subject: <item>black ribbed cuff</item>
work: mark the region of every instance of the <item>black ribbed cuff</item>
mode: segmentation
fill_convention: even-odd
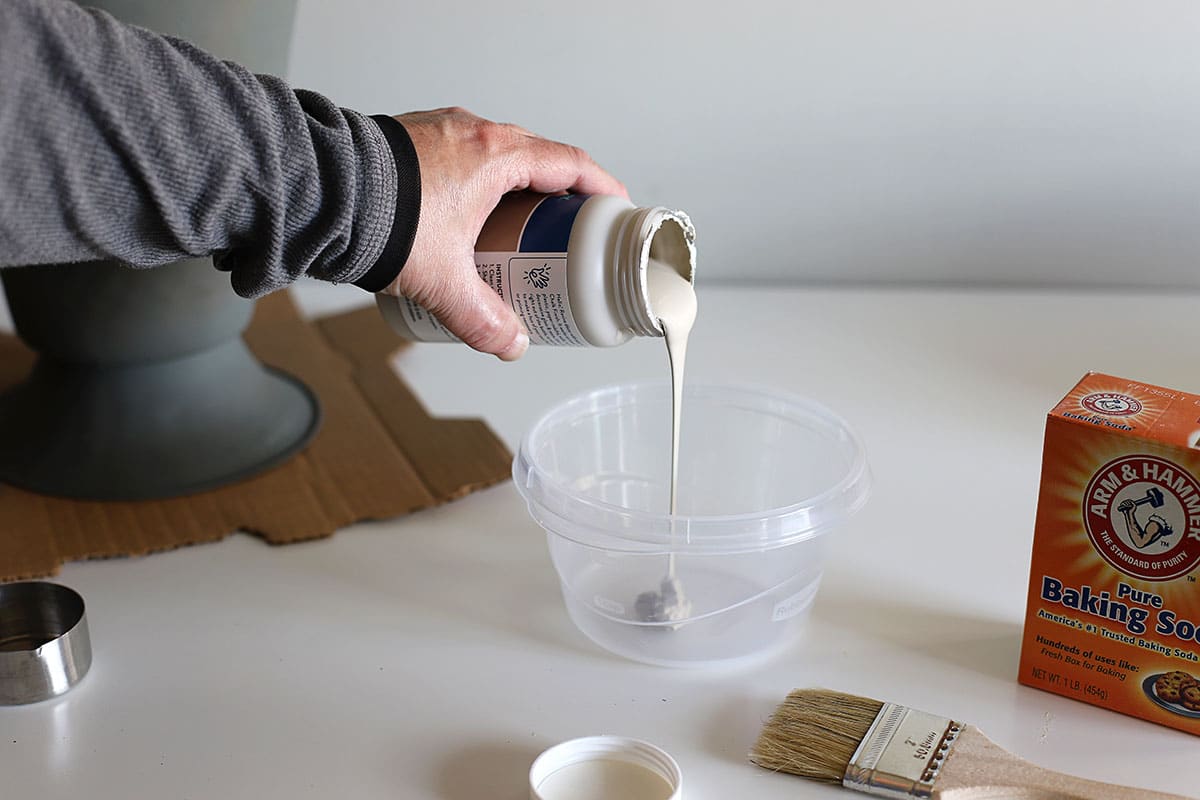
[[[397,177],[396,209],[389,237],[376,263],[353,284],[370,292],[378,292],[386,288],[399,274],[410,254],[417,229],[420,215],[421,187],[419,162],[415,148],[404,126],[393,118],[385,115],[372,115],[371,119],[378,124],[393,153]]]

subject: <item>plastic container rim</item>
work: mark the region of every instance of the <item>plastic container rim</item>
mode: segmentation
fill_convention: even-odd
[[[870,473],[863,444],[855,431],[843,418],[819,402],[791,393],[764,386],[710,382],[687,383],[684,392],[716,392],[736,398],[782,405],[798,413],[791,417],[818,421],[825,430],[838,433],[853,454],[842,478],[820,493],[788,505],[729,515],[674,515],[644,511],[580,495],[542,469],[531,459],[534,445],[549,424],[576,416],[581,408],[596,410],[620,408],[628,403],[615,400],[621,393],[632,394],[664,388],[666,382],[650,380],[613,384],[577,393],[544,412],[523,436],[513,466],[514,482],[535,520],[550,532],[581,544],[616,549],[578,539],[544,521],[547,516],[611,540],[622,540],[638,546],[637,552],[653,553],[644,549],[647,545],[661,545],[675,551],[716,547],[731,549],[768,549],[797,543],[827,533],[859,510],[866,501],[870,487]],[[553,498],[560,509],[564,506],[618,517],[635,523],[640,531],[666,524],[671,530],[658,534],[635,534],[566,517],[543,500]],[[787,520],[801,523],[792,531],[781,534],[768,530],[782,526]],[[542,487],[540,498],[530,489],[536,482]],[[747,409],[765,413],[764,409]]]

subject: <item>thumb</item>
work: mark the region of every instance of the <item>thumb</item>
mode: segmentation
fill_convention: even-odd
[[[522,324],[510,307],[499,297],[495,291],[476,274],[472,262],[469,279],[458,282],[456,292],[439,303],[437,308],[430,309],[442,324],[469,346],[479,351],[495,355],[506,361],[517,360],[528,348],[529,338]]]

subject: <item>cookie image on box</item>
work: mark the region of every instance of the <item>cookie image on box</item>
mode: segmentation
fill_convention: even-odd
[[[1196,712],[1200,712],[1200,684],[1194,683],[1185,687],[1181,692],[1181,704],[1190,711]]]
[[[1148,676],[1143,683],[1143,691],[1155,704],[1175,714],[1200,720],[1200,678],[1179,670]]]

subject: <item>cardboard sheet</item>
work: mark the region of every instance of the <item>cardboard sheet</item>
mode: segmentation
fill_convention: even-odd
[[[51,575],[66,561],[145,554],[221,539],[240,529],[253,533],[276,545],[323,537],[357,521],[392,518],[459,497],[503,480],[510,475],[511,455],[503,443],[481,420],[432,419],[388,363],[399,342],[372,307],[306,323],[285,292],[261,300],[244,338],[262,361],[301,378],[320,398],[324,414],[321,430],[307,449],[284,465],[240,483],[206,493],[162,501],[96,502],[50,498],[0,484],[0,581]],[[0,390],[19,382],[33,365],[34,355],[14,336],[0,336]]]

